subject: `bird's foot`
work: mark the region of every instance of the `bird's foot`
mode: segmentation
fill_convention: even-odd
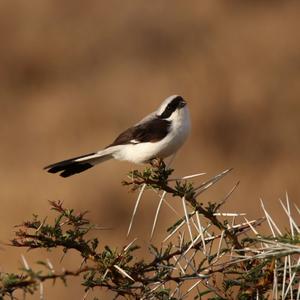
[[[160,158],[154,158],[150,160],[150,163],[153,168],[158,168],[165,167],[165,165],[164,161]]]

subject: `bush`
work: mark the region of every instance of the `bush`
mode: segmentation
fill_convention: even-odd
[[[282,206],[288,217],[290,228],[283,234],[262,204],[265,217],[257,220],[248,221],[244,214],[220,212],[223,206],[237,186],[237,183],[220,202],[205,204],[199,202],[199,196],[225,176],[231,170],[226,170],[198,186],[194,186],[189,180],[202,174],[196,174],[175,180],[171,178],[173,171],[159,160],[152,168],[140,172],[136,170],[129,174],[129,180],[122,182],[133,190],[139,190],[139,200],[146,188],[153,189],[161,195],[152,233],[155,226],[160,205],[168,195],[181,198],[184,214],[171,226],[167,229],[167,236],[159,245],[149,245],[149,252],[152,258],[148,260],[138,260],[135,252],[139,247],[134,240],[120,250],[113,249],[109,246],[100,246],[97,238],[86,238],[97,227],[86,218],[86,213],[75,213],[73,209],[66,209],[61,202],[49,202],[56,215],[54,222],[50,224],[36,215],[29,221],[24,222],[19,226],[11,245],[28,249],[45,249],[60,248],[65,255],[72,248],[81,255],[84,262],[74,270],[56,271],[49,260],[39,261],[41,267],[38,271],[31,268],[23,256],[23,266],[20,274],[0,273],[0,299],[7,297],[14,298],[15,291],[23,290],[24,294],[37,292],[45,281],[60,279],[65,283],[71,276],[79,276],[86,291],[97,288],[105,288],[115,293],[116,298],[133,299],[264,299],[300,299],[299,271],[300,265],[300,231],[295,220],[291,216],[290,204],[287,197],[286,205],[281,201]],[[269,225],[272,235],[268,236],[260,235],[257,228],[264,220]],[[244,219],[236,225],[235,219]]]

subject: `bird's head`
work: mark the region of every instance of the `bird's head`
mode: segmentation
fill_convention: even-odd
[[[187,109],[187,104],[183,97],[176,95],[172,95],[165,99],[156,112],[157,117],[164,119],[171,120],[177,118],[183,114],[186,113]]]

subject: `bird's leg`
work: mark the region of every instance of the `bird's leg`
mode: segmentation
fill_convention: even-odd
[[[150,160],[150,163],[153,168],[160,168],[161,166],[165,166],[165,165],[164,161],[160,158],[156,157],[158,158],[154,158]]]

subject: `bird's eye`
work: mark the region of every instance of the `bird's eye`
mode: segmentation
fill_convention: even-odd
[[[175,106],[174,103],[170,103],[167,107],[168,111],[169,111],[173,112],[176,108],[176,104]]]

